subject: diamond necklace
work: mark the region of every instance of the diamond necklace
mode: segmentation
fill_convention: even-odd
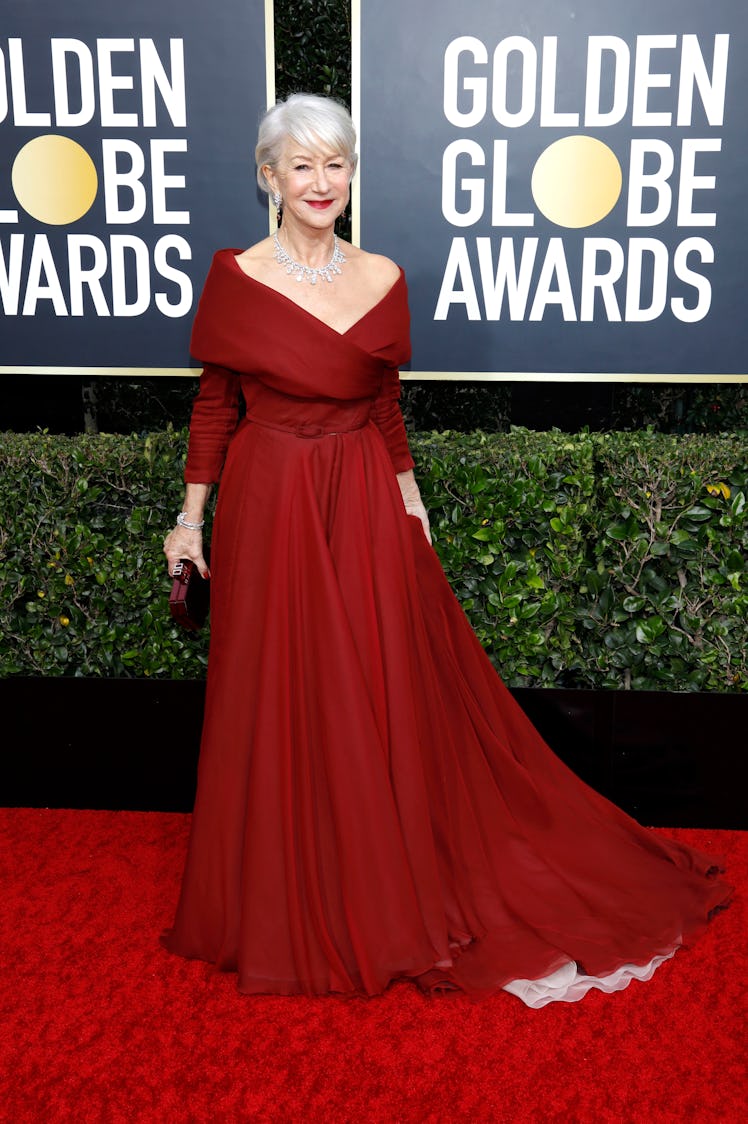
[[[333,274],[341,274],[340,264],[347,260],[340,248],[337,236],[333,235],[333,252],[329,262],[321,268],[310,267],[298,262],[283,248],[276,233],[274,237],[274,256],[279,265],[285,268],[287,275],[295,274],[296,281],[301,282],[307,280],[314,286],[320,277],[329,282],[333,281]]]

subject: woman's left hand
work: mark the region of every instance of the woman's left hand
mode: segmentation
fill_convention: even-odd
[[[406,513],[417,518],[421,522],[426,539],[431,545],[432,541],[427,511],[422,501],[413,470],[411,469],[397,474],[397,479]]]
[[[210,573],[203,554],[202,535],[201,530],[190,530],[177,525],[165,539],[163,549],[167,559],[168,572],[170,576],[174,576],[174,566],[182,559],[192,560],[197,566],[198,571],[203,578],[210,578]]]
[[[420,500],[418,502],[410,503],[406,503],[405,507],[407,514],[418,518],[422,525],[427,540],[431,545],[432,541],[430,526],[427,510]]]

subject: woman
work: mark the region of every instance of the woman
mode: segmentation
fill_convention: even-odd
[[[346,111],[329,99],[297,94],[271,109],[261,123],[256,154],[260,187],[271,194],[283,220],[279,232],[245,251],[222,250],[215,256],[193,327],[192,351],[205,366],[192,418],[183,513],[164,544],[170,570],[184,556],[206,571],[200,536],[210,486],[221,478],[212,545],[212,635],[197,799],[180,900],[167,948],[236,972],[242,992],[376,995],[394,978],[413,978],[423,989],[458,988],[478,996],[506,987],[532,1006],[580,998],[591,987],[617,991],[635,977],[646,978],[692,936],[729,894],[710,858],[648,832],[582,783],[550,752],[496,676],[449,588],[433,549],[399,409],[398,366],[410,357],[405,276],[392,261],[337,242],[333,225],[346,206],[356,162],[354,129]],[[241,390],[247,414],[237,427],[237,399]]]

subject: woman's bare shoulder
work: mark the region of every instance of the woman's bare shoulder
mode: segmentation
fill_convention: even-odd
[[[383,255],[368,252],[354,246],[347,246],[343,248],[350,261],[367,276],[371,284],[383,290],[390,288],[399,278],[401,269],[394,261]]]
[[[265,261],[273,257],[274,250],[274,246],[272,237],[268,236],[244,250],[240,253],[236,255],[236,259],[240,264],[244,263]]]
[[[272,272],[272,267],[275,263],[274,254],[274,246],[272,237],[268,237],[251,246],[235,256],[235,260],[243,272],[254,279],[264,281],[267,274]]]

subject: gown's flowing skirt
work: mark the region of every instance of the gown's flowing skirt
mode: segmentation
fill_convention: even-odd
[[[549,750],[497,676],[462,612],[417,519],[406,515],[385,446],[372,423],[348,432],[309,438],[255,420],[243,425],[232,443],[221,485],[214,532],[211,653],[197,801],[180,903],[167,947],[235,972],[244,992],[377,994],[394,978],[413,977],[423,988],[454,987],[478,996],[506,986],[536,1007],[553,998],[577,999],[592,985],[613,991],[643,977],[703,928],[711,912],[729,896],[710,858],[649,832],[585,785]]]

